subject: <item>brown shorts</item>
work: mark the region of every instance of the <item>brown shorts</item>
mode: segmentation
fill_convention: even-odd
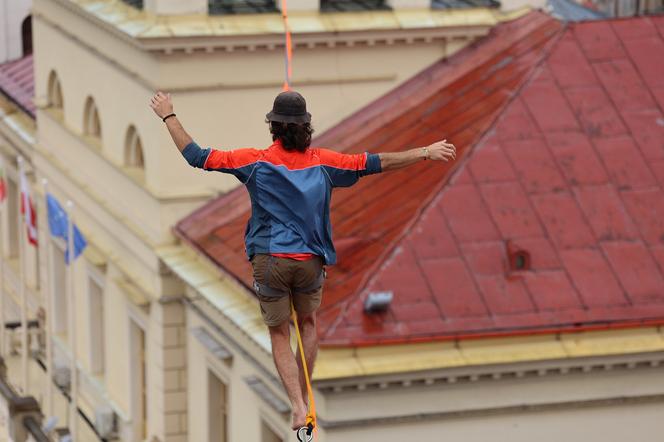
[[[260,288],[257,293],[260,303],[262,317],[267,326],[278,326],[288,319],[291,313],[290,302],[290,296],[293,296],[293,304],[298,315],[303,316],[309,315],[317,310],[320,306],[322,298],[322,286],[317,287],[317,282],[323,272],[323,259],[319,256],[305,261],[276,257],[265,254],[257,254],[251,260],[254,278],[257,283],[270,289],[270,293],[261,293]]]

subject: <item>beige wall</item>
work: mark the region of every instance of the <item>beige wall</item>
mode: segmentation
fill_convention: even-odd
[[[648,403],[625,406],[616,405],[581,408],[570,407],[564,410],[533,412],[520,412],[490,416],[483,416],[445,420],[441,422],[423,422],[411,424],[394,424],[382,425],[379,429],[368,427],[360,427],[337,432],[319,440],[333,441],[356,442],[380,440],[386,442],[400,442],[407,440],[486,442],[531,442],[535,440],[539,442],[622,442],[626,441],[659,442],[662,434],[661,417],[664,413],[664,400],[657,403]]]
[[[187,309],[187,330],[188,402],[197,406],[190,409],[188,424],[189,430],[188,441],[208,441],[209,420],[208,415],[208,369],[228,386],[228,437],[229,442],[253,441],[260,442],[261,419],[271,427],[274,432],[282,436],[284,441],[289,440],[293,437],[289,425],[289,416],[279,414],[249,388],[245,380],[248,376],[257,376],[266,384],[271,391],[279,396],[282,401],[287,401],[282,389],[274,384],[272,380],[249,359],[236,349],[229,340],[215,332],[195,311]],[[204,348],[190,331],[197,327],[203,327],[226,348],[231,351],[233,356],[230,362],[221,361]],[[274,371],[268,364],[267,369],[271,374],[272,379],[276,379]]]

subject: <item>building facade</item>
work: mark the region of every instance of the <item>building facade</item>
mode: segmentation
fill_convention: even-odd
[[[26,55],[2,72],[2,116],[0,145],[7,191],[2,212],[2,312],[6,330],[3,349],[8,368],[8,380],[23,396],[35,396],[45,418],[57,417],[56,427],[80,440],[169,441],[200,440],[197,402],[213,403],[207,422],[215,422],[214,439],[223,440],[225,424],[234,432],[233,440],[285,440],[282,396],[265,346],[233,347],[244,356],[235,358],[230,372],[227,358],[220,349],[211,371],[187,362],[197,345],[215,345],[216,335],[208,336],[210,323],[190,310],[187,284],[164,262],[178,242],[171,229],[178,221],[214,197],[236,186],[235,181],[218,175],[192,174],[147,104],[154,90],[171,91],[181,120],[200,144],[221,147],[270,144],[264,117],[283,82],[283,27],[279,13],[227,15],[224,6],[206,2],[37,0],[32,5],[33,56]],[[508,15],[484,6],[465,11],[431,9],[427,3],[402,1],[392,4],[376,3],[376,11],[321,13],[322,6],[293,2],[290,20],[295,43],[293,86],[307,95],[317,131],[325,130],[427,66],[478,39]],[[50,236],[45,196],[48,192],[64,206],[71,201],[70,214],[88,242],[84,254],[68,266],[65,257],[66,243]],[[28,243],[20,215],[20,169],[24,170],[36,210],[37,245]],[[245,418],[263,415],[264,427],[244,426]],[[271,398],[272,406],[265,407],[254,399],[254,390]],[[239,398],[231,414],[227,394]],[[27,345],[23,338],[23,324],[27,329]],[[266,334],[258,323],[255,331]]]

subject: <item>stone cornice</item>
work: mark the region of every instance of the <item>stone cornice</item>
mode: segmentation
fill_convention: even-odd
[[[210,16],[206,15],[165,17],[152,15],[117,3],[87,2],[83,0],[50,0],[68,11],[91,22],[122,40],[142,50],[162,54],[279,50],[284,46],[281,18],[278,14],[267,14],[243,16]],[[490,28],[502,20],[513,18],[526,11],[518,11],[508,16],[487,8],[474,8],[466,11],[449,10],[443,11],[426,9],[407,11],[378,11],[366,13],[292,13],[290,19],[296,49],[313,49],[343,47],[423,44],[454,39],[473,39],[486,34]],[[51,20],[37,0],[33,14],[45,21]]]
[[[664,366],[664,351],[631,354],[624,354],[566,359],[469,366],[434,370],[405,372],[396,374],[349,378],[332,380],[323,380],[316,382],[317,389],[326,394],[337,394],[355,391],[400,389],[423,386],[463,384],[494,382],[499,380],[562,376],[584,373],[594,373],[657,367]]]

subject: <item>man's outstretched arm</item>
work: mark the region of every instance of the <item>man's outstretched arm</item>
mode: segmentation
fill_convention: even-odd
[[[166,119],[165,123],[174,142],[181,153],[186,146],[193,142],[192,138],[185,130],[175,115]],[[173,106],[170,94],[165,94],[161,92],[157,92],[150,100],[150,106],[157,115],[162,119],[167,116],[173,114]]]
[[[378,153],[381,163],[381,168],[383,172],[391,170],[394,170],[408,166],[423,160],[447,161],[456,159],[456,149],[454,145],[443,140],[424,147],[417,148],[401,152],[387,153]]]

